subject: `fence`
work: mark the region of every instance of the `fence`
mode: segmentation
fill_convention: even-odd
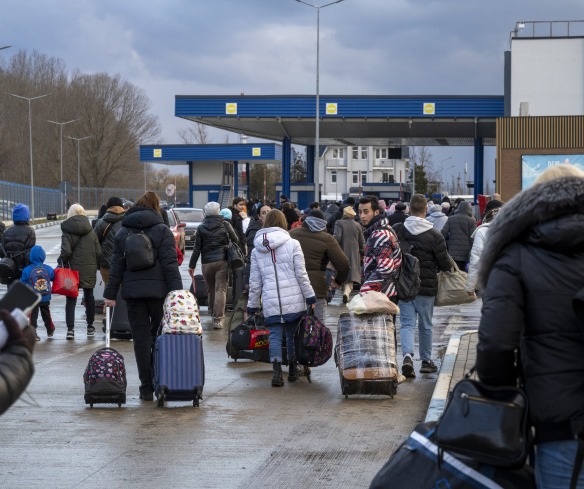
[[[79,203],[86,209],[98,210],[111,196],[115,196],[134,201],[145,192],[142,188],[80,188],[79,196],[76,188],[68,195],[64,195],[57,189],[34,187],[34,218],[43,218],[49,213],[64,214],[71,203]],[[27,204],[32,212],[31,199],[31,186],[4,181],[0,181],[0,220],[11,220],[13,207],[19,203]],[[189,202],[189,191],[176,191],[176,202]],[[160,196],[161,200],[166,200],[170,203],[174,202],[174,197],[167,197],[164,189],[158,190],[152,189]]]

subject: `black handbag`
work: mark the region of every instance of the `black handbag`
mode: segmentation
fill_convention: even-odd
[[[226,248],[227,256],[227,260],[232,270],[238,269],[244,267],[244,258],[240,248],[237,244],[232,241],[227,233],[228,240],[228,244]]]
[[[436,427],[436,442],[441,449],[469,457],[479,462],[499,467],[516,468],[524,465],[531,448],[531,437],[528,422],[528,404],[526,395],[520,388],[508,386],[489,386],[470,378],[474,371],[474,366],[464,379],[456,384]]]

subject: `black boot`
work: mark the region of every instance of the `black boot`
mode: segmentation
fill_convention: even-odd
[[[273,364],[273,369],[272,386],[276,387],[283,386],[284,384],[282,373],[282,371],[281,362],[274,361]]]
[[[288,381],[290,382],[294,382],[298,380],[298,367],[297,363],[294,359],[292,360],[291,360],[289,364]]]

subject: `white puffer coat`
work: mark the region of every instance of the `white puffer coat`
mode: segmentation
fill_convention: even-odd
[[[258,312],[262,307],[265,320],[265,324],[275,324],[283,322],[290,322],[298,320],[306,310],[306,305],[316,303],[315,295],[306,271],[304,256],[299,242],[291,237],[288,232],[278,227],[271,227],[258,230],[254,242],[254,249],[251,256],[250,288],[249,292],[248,309],[249,313]],[[274,263],[277,271],[277,280],[275,270]]]
[[[471,250],[469,267],[465,289],[468,292],[474,292],[476,288],[478,280],[479,261],[483,251],[489,230],[490,223],[484,223],[475,230],[471,237],[474,239],[473,246]]]

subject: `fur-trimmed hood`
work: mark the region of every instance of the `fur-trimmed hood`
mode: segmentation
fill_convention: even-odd
[[[573,177],[564,177],[533,186],[517,195],[502,207],[497,217],[490,226],[489,235],[482,254],[479,275],[479,289],[485,288],[491,270],[502,250],[509,244],[519,241],[550,249],[560,249],[568,252],[572,249],[581,249],[584,245],[584,179]]]

